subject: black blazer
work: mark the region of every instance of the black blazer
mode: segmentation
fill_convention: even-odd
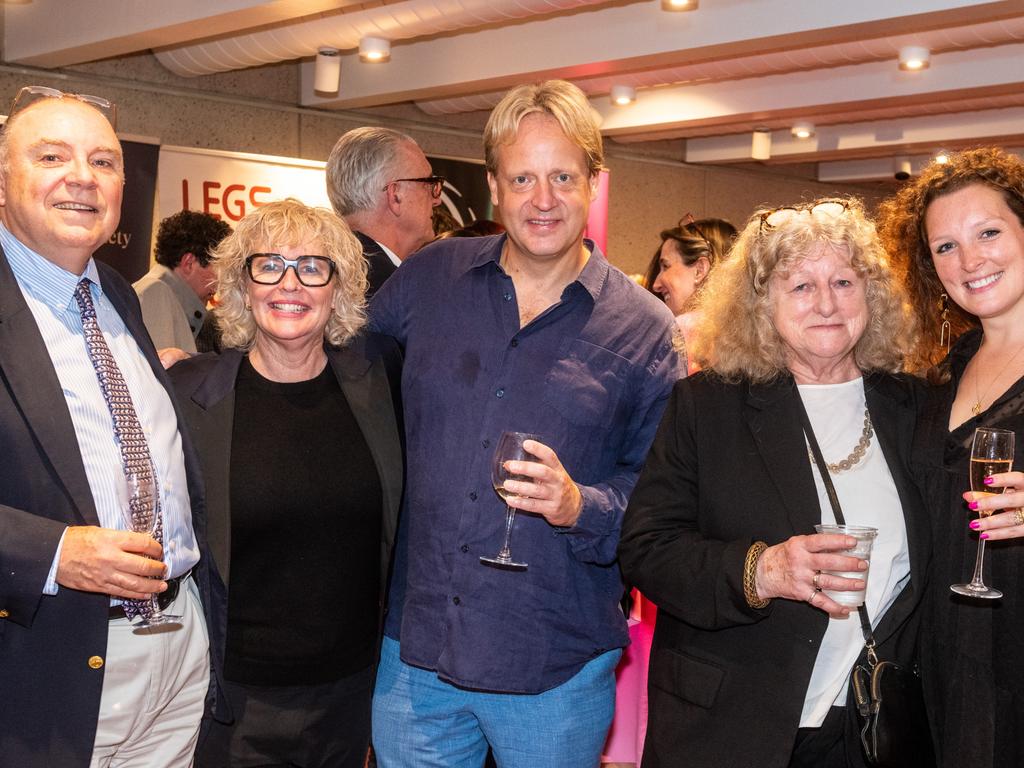
[[[391,555],[394,545],[403,485],[403,457],[398,425],[393,404],[392,387],[399,387],[400,359],[396,345],[390,338],[368,333],[341,349],[327,347],[328,359],[373,456],[381,480],[382,500],[380,599],[383,606]],[[230,465],[234,412],[234,391],[238,372],[244,353],[230,348],[219,354],[209,353],[180,362],[171,368],[170,376],[181,400],[185,419],[192,430],[206,481],[209,541],[213,557],[225,583],[230,582]],[[219,633],[222,651],[226,633],[226,610]]]
[[[353,232],[362,245],[364,257],[368,264],[368,283],[367,298],[372,297],[388,278],[397,268],[383,249],[373,238],[359,231]]]
[[[822,517],[801,426],[795,385],[790,378],[770,385],[727,384],[704,373],[677,383],[625,516],[619,553],[624,576],[659,607],[650,663],[648,728],[643,767],[721,768],[725,766],[785,767],[790,757],[811,672],[829,618],[804,602],[776,599],[764,610],[750,609],[743,596],[742,571],[747,549],[758,539],[773,545],[797,534],[810,534]],[[878,439],[902,503],[910,550],[911,579],[875,631],[881,658],[909,663],[915,660],[918,607],[930,552],[927,515],[910,474],[908,460],[915,419],[916,385],[906,378],[875,374],[865,378],[866,399]],[[859,757],[859,747],[851,742],[846,752]]]
[[[98,717],[108,630],[109,596],[60,588],[55,597],[41,594],[61,534],[68,525],[99,525],[99,521],[63,392],[34,318],[23,297],[4,254],[0,250],[0,699],[0,766],[87,766],[90,761]],[[195,531],[202,557],[194,572],[209,626],[224,609],[222,583],[210,563],[205,538],[206,521],[203,490],[194,450],[176,402]],[[170,384],[144,327],[136,293],[113,269],[97,262],[103,291],[118,311],[159,381],[170,391]],[[221,656],[213,654],[212,662],[215,678],[221,668]],[[210,687],[210,705],[219,687],[214,679]]]

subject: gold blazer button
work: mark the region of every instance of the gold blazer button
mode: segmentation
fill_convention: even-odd
[[[8,618],[9,616],[9,611],[5,609],[0,609],[0,618]]]
[[[100,669],[104,664],[104,659],[100,656],[91,656],[88,660],[88,664],[91,669]]]

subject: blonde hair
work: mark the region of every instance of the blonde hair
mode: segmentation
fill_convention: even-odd
[[[329,209],[309,207],[293,197],[256,208],[239,222],[234,231],[220,243],[211,255],[217,279],[218,304],[214,310],[221,331],[223,346],[250,350],[256,341],[257,327],[252,313],[246,306],[247,288],[250,283],[245,264],[248,255],[282,246],[315,242],[335,265],[336,269],[329,285],[333,293],[332,310],[324,330],[324,337],[329,344],[340,347],[359,333],[366,323],[365,294],[367,287],[367,267],[360,244],[344,221]]]
[[[897,372],[903,369],[906,356],[917,345],[917,327],[902,284],[895,279],[876,232],[858,200],[849,198],[838,201],[847,207],[838,216],[801,209],[772,226],[762,223],[773,211],[761,209],[750,218],[729,255],[707,278],[700,302],[701,314],[691,351],[699,362],[729,381],[747,379],[761,384],[788,374],[786,347],[774,324],[769,282],[773,274],[787,272],[793,265],[823,244],[849,254],[851,266],[864,283],[869,322],[853,350],[857,366],[864,372],[878,370]]]
[[[508,92],[490,114],[484,132],[485,161],[488,172],[493,174],[497,172],[498,163],[497,152],[500,146],[514,142],[521,122],[529,114],[546,114],[555,119],[568,139],[584,151],[590,176],[604,170],[603,144],[598,122],[587,98],[579,88],[565,80],[550,80],[538,84],[517,86]]]

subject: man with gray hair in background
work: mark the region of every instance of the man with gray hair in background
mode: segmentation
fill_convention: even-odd
[[[327,193],[335,212],[343,218],[360,241],[369,266],[369,295],[373,295],[380,286],[408,256],[433,239],[432,209],[439,204],[444,178],[432,175],[430,163],[416,142],[405,134],[384,127],[361,127],[349,131],[340,137],[330,153],[326,170]]]

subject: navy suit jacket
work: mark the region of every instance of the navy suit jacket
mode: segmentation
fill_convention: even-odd
[[[369,286],[367,292],[367,298],[372,297],[385,281],[397,268],[383,249],[373,238],[359,231],[353,232],[362,245],[364,257],[368,265],[368,278]]]
[[[54,597],[41,594],[64,527],[100,524],[63,392],[42,337],[5,257],[0,249],[0,698],[0,767],[87,766],[91,756],[98,717],[107,642],[109,597],[62,587]],[[178,414],[195,530],[202,557],[194,572],[209,627],[219,626],[211,617],[224,609],[224,589],[206,548],[204,495],[196,456],[168,380],[142,321],[138,300],[132,288],[110,267],[98,262],[102,286],[161,383],[167,389]],[[221,706],[216,680],[211,681],[208,706]],[[215,678],[222,666],[216,655],[211,661]],[[211,649],[221,647],[211,635]]]

